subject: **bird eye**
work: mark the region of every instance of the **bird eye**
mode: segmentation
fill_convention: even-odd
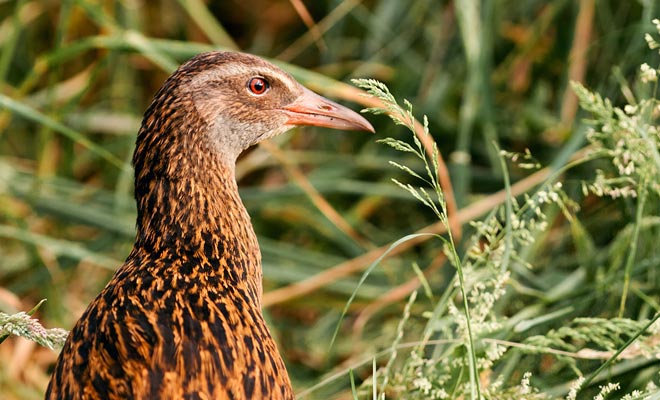
[[[256,95],[262,95],[268,90],[270,86],[268,82],[264,78],[258,77],[254,77],[249,80],[247,86],[250,92]]]

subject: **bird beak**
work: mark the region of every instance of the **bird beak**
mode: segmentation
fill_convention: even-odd
[[[364,131],[375,132],[372,126],[367,120],[357,113],[345,107],[327,99],[303,87],[303,93],[293,102],[281,108],[288,117],[286,124],[291,125],[311,125],[336,129],[353,130],[360,130]]]

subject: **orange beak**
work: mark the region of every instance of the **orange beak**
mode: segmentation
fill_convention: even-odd
[[[357,113],[345,107],[323,97],[303,87],[303,94],[293,102],[281,109],[288,115],[287,125],[308,125],[347,130],[360,130],[364,131],[375,132],[373,127],[367,120]]]

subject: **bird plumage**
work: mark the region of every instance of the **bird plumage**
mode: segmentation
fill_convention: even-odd
[[[137,233],[133,249],[107,285],[86,310],[71,332],[57,362],[45,397],[52,399],[293,399],[293,392],[285,366],[261,313],[262,276],[260,251],[248,214],[239,196],[234,174],[235,160],[245,148],[301,124],[370,130],[370,125],[355,113],[308,91],[280,69],[257,57],[239,53],[213,52],[199,55],[183,65],[164,83],[146,112],[137,139],[133,162],[135,169],[135,196],[138,206]],[[247,82],[256,77],[268,85],[265,93],[259,93]]]

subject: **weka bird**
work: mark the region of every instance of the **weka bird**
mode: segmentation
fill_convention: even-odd
[[[309,91],[280,69],[257,57],[240,53],[212,52],[199,55],[184,64],[164,83],[146,112],[137,139],[133,162],[135,170],[135,196],[137,203],[137,235],[132,251],[104,289],[90,305],[72,330],[58,359],[45,397],[50,399],[293,399],[293,393],[285,365],[261,314],[262,276],[260,251],[248,214],[240,199],[234,175],[235,162],[240,152],[262,140],[275,136],[297,125],[313,125],[341,129],[374,131],[371,125],[358,114]]]

